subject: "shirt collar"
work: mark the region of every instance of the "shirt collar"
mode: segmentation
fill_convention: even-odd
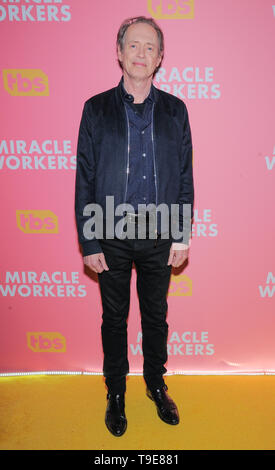
[[[132,102],[130,98],[128,97],[133,96],[128,94],[124,87],[124,78],[122,75],[120,82],[119,81],[119,86],[121,94],[123,101],[128,102]],[[152,83],[151,85],[150,92],[148,96],[146,98],[144,102],[149,101],[154,102],[156,101],[155,90],[155,89]]]

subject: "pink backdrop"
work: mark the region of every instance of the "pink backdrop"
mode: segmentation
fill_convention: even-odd
[[[190,373],[228,373],[275,372],[274,330],[275,326],[274,200],[275,144],[274,119],[274,78],[275,0],[203,0],[185,1],[109,0],[98,2],[83,0],[12,2],[1,0],[0,4],[1,58],[2,75],[0,88],[1,108],[0,169],[2,200],[0,287],[1,311],[1,373],[31,371],[73,371],[102,372],[102,351],[100,330],[102,313],[97,275],[91,275],[84,267],[78,245],[74,214],[74,190],[77,134],[84,101],[94,94],[116,86],[122,76],[116,61],[115,47],[116,33],[123,19],[136,15],[155,16],[165,34],[165,58],[154,85],[183,99],[188,107],[194,146],[195,216],[189,262],[184,270],[173,272],[168,299],[168,371]],[[142,372],[140,315],[135,287],[136,273],[133,269],[131,303],[128,326],[130,373]]]

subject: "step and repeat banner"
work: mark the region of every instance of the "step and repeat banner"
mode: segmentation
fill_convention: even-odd
[[[1,100],[0,157],[1,204],[0,285],[1,315],[0,372],[69,371],[101,373],[102,369],[101,319],[102,309],[97,275],[85,268],[77,238],[74,210],[74,193],[78,131],[84,102],[91,96],[116,86],[121,77],[116,54],[116,34],[124,18],[142,15],[155,18],[164,32],[165,52],[162,66],[154,80],[155,87],[183,99],[188,109],[194,146],[193,159],[195,198],[192,241],[188,263],[181,269],[173,270],[168,296],[168,373],[275,373],[275,322],[274,177],[275,173],[274,82],[275,0],[177,0],[0,0],[1,66],[0,96]],[[128,342],[130,373],[141,373],[143,364],[139,303],[136,291],[136,272],[133,265],[131,284],[131,301],[128,324]]]

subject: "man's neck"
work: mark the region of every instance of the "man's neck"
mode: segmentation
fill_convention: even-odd
[[[152,82],[152,78],[151,77],[146,80],[136,80],[132,79],[126,75],[124,73],[123,77],[124,79],[123,81],[124,87],[128,94],[130,94],[134,96],[134,103],[143,103],[147,96],[149,95],[151,87]]]

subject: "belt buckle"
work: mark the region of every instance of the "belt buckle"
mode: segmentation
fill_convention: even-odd
[[[136,218],[137,214],[133,213],[131,213],[127,212],[127,216],[128,222],[133,223],[137,222],[136,221]]]

